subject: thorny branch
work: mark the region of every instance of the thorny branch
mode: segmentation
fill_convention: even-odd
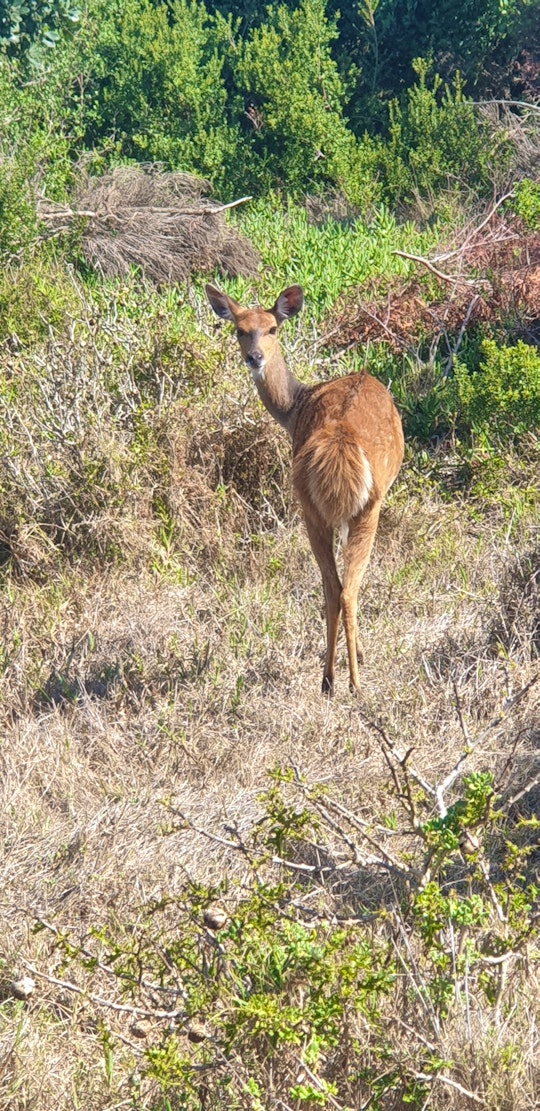
[[[453,768],[436,790],[437,798],[439,804],[441,817],[446,816],[447,810],[444,800],[444,795],[457,779],[465,762],[476,749],[486,740],[487,736],[507,718],[509,711],[519,704],[530,690],[540,679],[540,673],[538,673],[522,688],[512,697],[506,700],[503,708],[488,724],[475,740],[470,743],[462,752]]]
[[[303,783],[296,768],[294,768],[296,785],[321,815],[329,826],[339,833],[353,855],[354,863],[363,865],[374,864],[397,874],[402,878],[410,878],[412,870],[408,867],[404,868],[400,862],[381,842],[372,836],[371,829],[375,828],[380,834],[389,835],[392,831],[387,830],[384,826],[372,826],[355,815],[333,799],[320,799]],[[342,825],[337,822],[331,815],[332,810],[336,813],[359,831],[362,838],[374,851],[376,855],[362,856],[355,842],[349,837]]]

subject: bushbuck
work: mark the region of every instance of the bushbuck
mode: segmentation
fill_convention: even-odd
[[[333,695],[339,618],[342,613],[346,636],[351,690],[360,691],[359,663],[362,659],[357,630],[358,590],[367,567],[377,528],[382,500],[400,469],[404,448],[401,420],[389,392],[380,381],[363,371],[309,386],[297,380],[287,368],[276,335],[282,322],[296,315],[303,307],[303,289],[295,284],[281,292],[272,309],[245,308],[209,283],[205,291],[216,315],[234,324],[241,351],[264,406],[291,437],[293,485],[301,504],[310,544],[322,576],[326,609],[327,643],[322,689],[326,695]],[[340,530],[343,546],[343,583],[338,574],[334,552],[334,530]]]

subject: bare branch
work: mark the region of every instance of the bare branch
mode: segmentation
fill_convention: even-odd
[[[506,806],[512,806],[517,803],[520,799],[540,783],[540,771],[537,774],[532,776],[519,791],[506,800]]]
[[[540,679],[540,673],[534,676],[513,698],[507,699],[503,710],[499,712],[473,742],[468,745],[461,753],[456,763],[450,772],[436,789],[437,797],[444,811],[440,816],[446,815],[446,808],[443,798],[444,794],[453,784],[458,777],[465,762],[492,731],[496,728],[507,718],[509,710],[513,709],[525,696],[529,691]]]
[[[104,1007],[119,1012],[153,1018],[157,1020],[175,1020],[186,1015],[186,1011],[182,1008],[171,1011],[167,1010],[157,1010],[130,1005],[117,1003],[89,993],[84,989],[71,982],[40,972],[29,962],[21,960],[25,966],[32,974],[52,985],[60,987],[83,997],[89,1002],[99,1007]]]
[[[494,104],[512,107],[518,107],[537,112],[540,112],[540,105],[534,104],[529,102],[516,100],[498,99],[492,99],[490,100],[481,100],[471,102],[476,106],[486,106]]]
[[[397,256],[413,261],[424,266],[437,277],[444,282],[455,285],[477,286],[482,283],[475,279],[466,279],[459,275],[450,275],[442,271],[438,268],[427,258],[396,249],[391,253]],[[484,286],[490,283],[483,282]]]
[[[456,1081],[442,1073],[426,1074],[418,1072],[414,1074],[416,1079],[425,1082],[433,1083],[438,1082],[444,1083],[450,1086],[474,1102],[478,1103],[483,1106],[486,1106],[486,1101],[481,1097],[467,1089]]]
[[[464,241],[461,245],[449,252],[436,256],[433,262],[445,261],[452,257],[476,246],[474,241],[478,235],[490,221],[493,216],[503,203],[515,195],[515,191],[511,190],[500,198],[490,209],[488,213],[478,226],[472,229],[466,236]]]

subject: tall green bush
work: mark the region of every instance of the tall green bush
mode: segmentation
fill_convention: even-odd
[[[230,38],[230,27],[221,19],[210,19],[204,6],[195,0],[175,0],[169,5],[155,5],[148,0],[117,0],[113,4],[99,0],[92,6],[91,27],[94,33],[87,36],[84,51],[84,137],[87,147],[108,146],[115,156],[138,160],[163,161],[166,165],[191,171],[210,177],[221,190],[226,184],[226,171],[236,148],[237,136],[227,121],[226,92],[222,78],[223,43]]]
[[[254,30],[243,48],[236,72],[238,80],[249,100],[248,113],[253,125],[252,146],[257,159],[256,174],[266,189],[276,182],[294,193],[319,189],[323,185],[337,186],[352,200],[360,202],[375,191],[372,169],[373,153],[368,143],[362,146],[357,143],[348,127],[344,112],[352,90],[355,71],[349,66],[347,72],[339,72],[331,53],[331,46],[337,37],[336,23],[326,18],[326,0],[301,0],[299,6],[292,11],[283,5],[269,9],[266,22]]]
[[[338,37],[332,47],[333,56],[340,65],[344,58],[357,66],[357,78],[349,107],[349,114],[357,134],[362,134],[365,128],[384,128],[385,108],[389,99],[401,96],[411,81],[413,59],[419,56],[432,56],[438,70],[449,81],[459,69],[468,95],[481,88],[484,93],[505,97],[514,77],[513,66],[523,48],[533,49],[538,40],[538,0],[443,0],[435,4],[429,0],[404,3],[399,0],[328,0],[327,13],[330,20],[337,19]],[[217,0],[217,9],[241,20],[242,35],[267,21],[267,0]],[[292,10],[297,6],[297,0],[287,0],[287,7]]]
[[[76,141],[77,120],[69,115],[65,92],[69,79],[69,59],[57,54],[47,73],[36,73],[32,81],[27,80],[25,65],[0,53],[0,257],[21,256],[35,240],[37,234],[36,197],[41,192],[56,200],[64,198],[72,180],[72,163],[70,154]]]
[[[430,75],[430,61],[417,58],[413,64],[418,79],[409,90],[404,103],[394,100],[389,104],[389,138],[380,148],[382,169],[388,197],[390,201],[409,200],[417,193],[436,192],[452,187],[467,185],[491,192],[494,169],[493,140],[486,127],[479,119],[474,104],[464,96],[462,81],[458,72],[451,85],[445,84],[439,74]],[[497,153],[497,170],[499,174],[507,152],[502,144]]]

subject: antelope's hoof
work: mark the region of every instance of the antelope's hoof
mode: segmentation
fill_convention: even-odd
[[[333,681],[330,677],[325,675],[322,682],[322,694],[328,698],[332,698],[334,694],[334,685]]]

